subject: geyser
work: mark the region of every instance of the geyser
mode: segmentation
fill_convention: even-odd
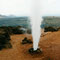
[[[38,46],[41,34],[41,26],[40,28],[42,20],[42,16],[40,8],[41,8],[40,4],[40,0],[31,0],[33,1],[32,4],[31,14],[31,18],[32,30],[33,43],[33,47],[34,51],[38,49],[39,47]]]
[[[39,18],[36,19],[35,17],[34,19],[31,20],[35,20],[32,26],[32,32],[33,42],[33,46],[34,50],[37,50],[39,48],[38,45],[40,39],[41,33],[41,27],[40,29],[41,21],[40,22],[41,18],[37,19]]]

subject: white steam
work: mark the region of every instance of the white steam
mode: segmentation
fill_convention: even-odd
[[[34,50],[37,50],[40,38],[41,34],[41,29],[40,24],[41,26],[42,18],[41,10],[40,7],[41,9],[40,2],[39,0],[31,0],[33,1],[32,5],[31,14],[31,18],[32,30],[33,43],[33,46]]]

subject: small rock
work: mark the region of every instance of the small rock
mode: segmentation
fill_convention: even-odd
[[[31,44],[32,42],[29,38],[29,41],[26,36],[22,41],[22,44],[27,44],[27,43]]]
[[[31,44],[33,42],[30,40],[30,39],[26,41]]]
[[[32,48],[31,48],[28,50],[30,54],[33,54],[42,53],[42,49],[39,49],[39,48],[36,50],[35,50]]]

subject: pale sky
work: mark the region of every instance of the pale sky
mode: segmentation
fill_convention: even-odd
[[[31,6],[32,0],[0,0],[0,14],[6,15],[10,15],[14,14],[12,15],[23,16],[29,16],[31,12],[31,8],[32,4]],[[40,9],[42,10],[42,14],[45,15],[55,15],[59,16],[60,14],[60,0],[41,0],[41,3],[40,1],[41,8]]]

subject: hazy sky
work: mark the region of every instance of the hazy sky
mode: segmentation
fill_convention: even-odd
[[[32,4],[31,6],[32,0],[0,0],[0,14],[7,15],[8,15],[12,14],[10,15],[14,14],[12,15],[25,16],[29,16],[31,12],[31,8]],[[60,13],[60,0],[41,0],[40,4],[41,6],[42,14],[45,15],[58,15],[59,17]]]

